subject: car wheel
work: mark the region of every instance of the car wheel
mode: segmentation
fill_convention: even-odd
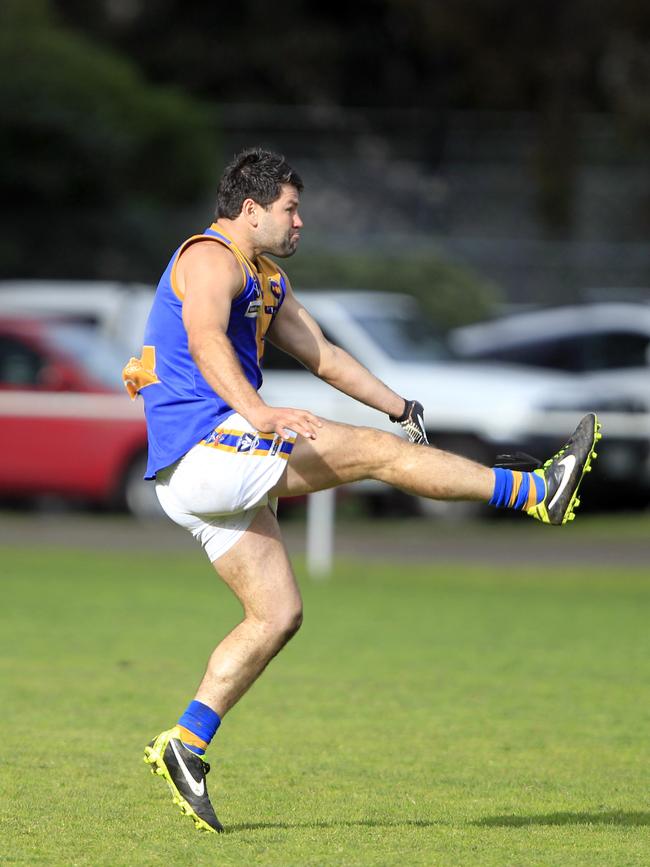
[[[145,472],[147,463],[146,456],[142,454],[135,458],[126,470],[123,482],[123,500],[129,512],[138,517],[147,519],[160,517],[164,514],[156,495],[154,481],[145,481],[143,477]]]

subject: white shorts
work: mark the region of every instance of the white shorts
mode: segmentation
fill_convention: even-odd
[[[211,561],[218,559],[236,543],[249,526],[259,508],[268,505],[275,510],[278,501],[268,497],[268,492],[280,479],[292,450],[297,435],[291,431],[287,441],[274,434],[263,434],[255,430],[241,415],[234,413],[226,419],[205,439],[191,449],[178,461],[157,473],[155,490],[163,510],[173,521],[189,530],[200,543]]]

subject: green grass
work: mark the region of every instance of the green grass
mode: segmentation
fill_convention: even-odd
[[[141,757],[144,742],[177,718],[191,695],[212,645],[236,620],[238,608],[198,553],[155,555],[6,549],[0,551],[0,705],[4,714],[0,755],[0,864],[103,865],[511,865],[647,865],[650,861],[650,576],[646,570],[569,569],[551,574],[531,562],[509,571],[452,566],[340,565],[331,581],[318,584],[302,579],[306,611],[304,628],[225,722],[209,754],[214,768],[208,780],[217,812],[229,831],[224,836],[201,835],[173,807],[165,784],[149,775]]]

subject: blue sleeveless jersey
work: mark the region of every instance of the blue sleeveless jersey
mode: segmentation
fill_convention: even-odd
[[[176,265],[180,255],[188,246],[199,241],[212,240],[229,248],[241,266],[243,287],[232,303],[227,333],[247,379],[256,390],[263,384],[261,368],[265,335],[284,299],[286,291],[286,279],[282,270],[270,259],[261,257],[254,263],[247,258],[215,223],[202,234],[194,236],[186,241],[176,250],[159,282],[145,329],[142,362],[151,375],[150,382],[138,390],[144,399],[148,436],[148,462],[145,479],[155,478],[157,471],[173,463],[204,438],[233,410],[207,383],[190,354],[187,335],[182,319],[182,296],[175,281]]]

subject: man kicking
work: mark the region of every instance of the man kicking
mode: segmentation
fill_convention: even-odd
[[[304,307],[298,302],[282,269],[267,254],[286,259],[296,251],[302,226],[299,209],[302,180],[280,155],[258,149],[240,153],[225,170],[218,188],[216,221],[201,234],[189,238],[175,252],[160,281],[146,327],[141,359],[131,359],[123,373],[130,396],[142,395],[145,404],[149,450],[146,478],[155,479],[156,493],[167,516],[191,532],[243,606],[244,619],[216,646],[195,696],[174,726],[158,735],[145,749],[145,761],[168,782],[175,803],[202,831],[223,831],[205,787],[209,766],[202,758],[222,719],[298,629],[302,619],[302,601],[275,516],[277,497],[302,495],[362,479],[377,479],[416,495],[443,500],[474,500],[523,511],[546,524],[562,524],[574,518],[579,484],[593,457],[599,426],[593,413],[584,417],[565,446],[539,470],[528,472],[486,467],[427,446],[421,404],[398,395],[342,349],[330,343]],[[383,431],[326,421],[301,408],[267,406],[258,393],[266,339],[296,358],[318,377],[352,397],[384,413],[404,428],[410,440]]]

